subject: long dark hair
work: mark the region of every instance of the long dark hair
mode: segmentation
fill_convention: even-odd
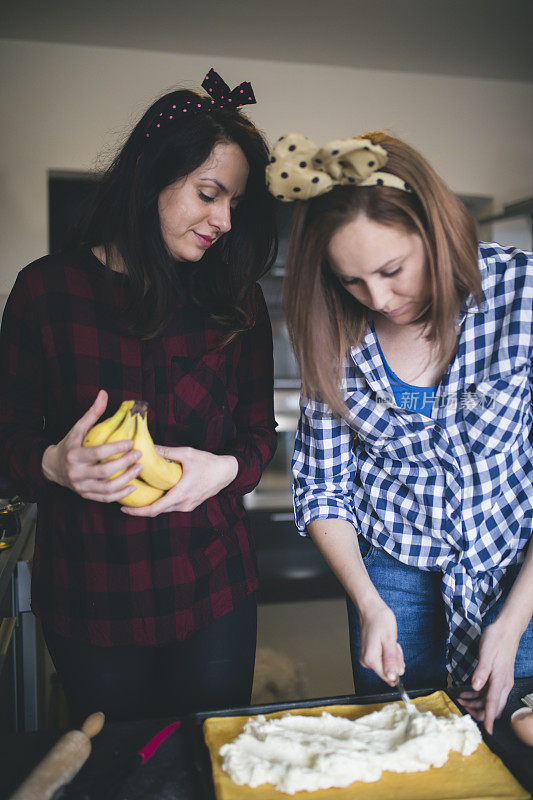
[[[435,343],[439,363],[444,367],[453,355],[457,344],[456,320],[462,303],[472,294],[478,301],[481,296],[481,281],[478,263],[478,244],[475,223],[465,206],[421,155],[403,141],[380,132],[365,136],[386,149],[388,158],[385,169],[409,184],[411,192],[385,186],[374,187],[340,186],[310,200],[298,202],[293,218],[284,289],[286,316],[291,339],[299,362],[304,392],[309,396],[320,396],[338,416],[344,416],[347,410],[339,389],[346,356],[350,347],[358,347],[363,337],[368,323],[368,310],[347,291],[333,273],[328,260],[328,247],[334,233],[361,214],[380,224],[397,227],[420,236],[424,246],[430,286],[431,304],[424,318],[426,339]]]
[[[126,306],[123,310],[123,322],[129,334],[145,339],[158,335],[166,325],[172,312],[178,290],[187,290],[194,301],[205,308],[225,328],[224,343],[254,324],[253,285],[271,266],[275,258],[277,246],[274,201],[266,190],[264,172],[268,159],[268,148],[262,135],[240,111],[220,110],[183,115],[157,129],[157,120],[174,105],[180,110],[188,100],[196,102],[204,97],[188,90],[179,90],[164,95],[147,110],[103,175],[94,199],[76,230],[71,243],[90,247],[105,245],[107,265],[113,263],[113,254],[118,252],[130,279]],[[217,143],[234,143],[241,148],[248,162],[249,174],[244,195],[232,215],[232,229],[207,251],[199,262],[183,264],[174,260],[167,250],[161,233],[158,209],[158,197],[163,189],[196,169],[206,160]]]

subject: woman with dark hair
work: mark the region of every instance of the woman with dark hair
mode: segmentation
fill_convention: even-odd
[[[405,673],[406,687],[436,687],[471,681],[472,689],[461,693],[463,705],[492,732],[493,719],[501,713],[515,677],[533,674],[533,551],[528,545],[532,527],[533,465],[531,391],[533,330],[531,254],[493,244],[478,244],[474,222],[466,208],[419,153],[403,142],[380,132],[334,142],[320,149],[298,133],[282,137],[275,146],[266,175],[270,191],[282,201],[297,200],[289,249],[285,294],[288,324],[303,379],[302,409],[293,462],[295,511],[299,530],[310,535],[346,589],[354,681],[357,693],[371,693]]]
[[[277,250],[273,202],[263,183],[268,150],[262,135],[237,107],[255,102],[249,82],[231,91],[212,69],[202,84],[209,95],[180,90],[163,96],[145,113],[101,180],[95,200],[66,251],[41,258],[20,272],[5,309],[1,336],[0,470],[24,498],[38,503],[37,535],[32,580],[32,608],[43,624],[45,638],[75,720],[99,709],[115,720],[182,713],[189,710],[247,704],[251,695],[256,637],[256,558],[242,496],[253,489],[275,449],[271,328],[258,280],[269,268]],[[149,428],[162,456],[181,463],[184,477],[158,500],[146,507],[122,506],[142,468],[132,440],[82,447],[83,438],[95,423],[130,398],[149,401]]]

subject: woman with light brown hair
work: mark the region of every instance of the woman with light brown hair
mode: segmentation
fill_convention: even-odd
[[[299,530],[309,534],[346,589],[355,691],[369,693],[405,674],[406,687],[445,686],[449,674],[454,683],[472,683],[460,696],[467,710],[491,732],[494,718],[502,711],[515,677],[533,674],[533,551],[527,548],[532,529],[533,459],[530,389],[533,343],[531,254],[493,244],[478,245],[475,224],[466,208],[420,154],[399,139],[380,133],[331,142],[322,148],[297,133],[280,138],[273,150],[266,177],[271,193],[283,201],[297,200],[289,249],[285,294],[288,325],[302,375],[302,408],[293,461],[295,513]]]

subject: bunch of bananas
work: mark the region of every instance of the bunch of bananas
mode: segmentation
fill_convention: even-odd
[[[123,402],[115,414],[111,417],[97,424],[89,430],[83,441],[83,446],[89,447],[129,439],[133,440],[134,448],[142,452],[139,462],[143,468],[138,478],[133,479],[128,485],[136,489],[118,502],[124,505],[138,507],[152,504],[181,479],[182,469],[178,462],[167,461],[157,452],[148,429],[147,420],[148,402],[128,400]],[[112,460],[120,456],[111,456]],[[122,473],[117,472],[112,478]]]

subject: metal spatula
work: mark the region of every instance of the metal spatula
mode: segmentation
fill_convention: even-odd
[[[410,699],[404,687],[400,677],[398,677],[396,687],[399,693],[401,699],[404,703],[408,713],[411,714],[416,712],[416,708]]]
[[[416,707],[412,702],[409,697],[404,687],[400,677],[398,675],[398,680],[396,686],[401,699],[405,706],[408,715],[406,728],[405,733],[406,737],[410,730],[411,724],[416,714],[418,713]]]

